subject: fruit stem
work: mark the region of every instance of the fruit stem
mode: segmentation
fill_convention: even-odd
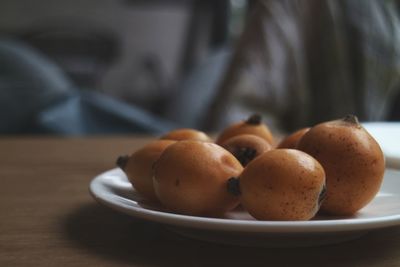
[[[245,124],[255,125],[259,125],[261,122],[262,118],[260,114],[252,114],[252,115],[248,117],[248,118],[245,122],[247,123]]]
[[[123,170],[124,170],[126,166],[129,159],[129,156],[125,155],[123,156],[119,156],[116,161],[116,165]]]
[[[350,114],[347,115],[341,119],[345,122],[346,122],[354,124],[359,125],[359,121],[357,117],[357,116]]]
[[[227,184],[227,188],[228,192],[234,195],[235,196],[239,196],[241,193],[239,183],[239,179],[236,177],[232,177],[228,179]]]

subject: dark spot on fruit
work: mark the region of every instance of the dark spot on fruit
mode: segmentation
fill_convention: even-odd
[[[180,185],[180,181],[181,180],[177,179],[175,181],[175,186],[179,187],[178,186]]]

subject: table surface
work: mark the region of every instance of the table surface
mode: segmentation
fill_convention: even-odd
[[[356,240],[339,244],[306,248],[262,248],[240,247],[203,242],[182,237],[170,232],[161,225],[139,220],[103,207],[94,201],[88,192],[88,184],[94,176],[113,167],[117,155],[130,153],[149,141],[147,137],[105,137],[85,138],[21,137],[15,138],[1,137],[0,144],[0,266],[241,266],[339,266],[400,266],[400,227],[395,227],[373,231]]]

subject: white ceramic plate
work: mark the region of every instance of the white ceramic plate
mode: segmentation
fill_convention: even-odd
[[[189,216],[170,213],[157,206],[144,203],[143,199],[138,195],[127,179],[124,173],[119,169],[112,169],[94,178],[90,185],[90,192],[97,201],[107,206],[135,217],[164,224],[171,230],[186,236],[209,241],[232,244],[255,246],[271,246],[275,247],[292,246],[310,246],[324,244],[335,243],[353,239],[371,230],[400,224],[400,171],[386,169],[384,181],[380,191],[373,201],[366,207],[353,216],[344,218],[318,217],[310,221],[255,221],[246,211],[238,210],[228,213],[225,218],[212,218]]]
[[[386,166],[393,168],[400,169],[400,144],[399,140],[400,134],[400,122],[370,122],[368,123],[363,123],[363,125],[367,130],[377,141],[380,145],[385,155],[386,159]]]

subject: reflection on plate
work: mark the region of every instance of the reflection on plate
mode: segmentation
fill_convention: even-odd
[[[222,243],[253,246],[271,246],[275,247],[292,246],[307,246],[336,243],[356,238],[371,230],[400,224],[400,171],[387,169],[381,190],[371,203],[352,217],[333,218],[329,217],[317,217],[310,221],[256,221],[245,211],[238,209],[229,213],[223,218],[212,218],[189,216],[170,213],[159,207],[144,202],[131,185],[122,171],[118,169],[112,169],[94,178],[90,185],[90,191],[93,197],[102,204],[135,217],[164,224],[171,230],[186,236],[198,239]]]
[[[400,135],[400,122],[370,122],[368,123],[363,123],[363,125],[367,130],[377,141],[380,145],[385,155],[386,159],[386,165],[391,168],[400,169],[400,142],[397,141]]]

